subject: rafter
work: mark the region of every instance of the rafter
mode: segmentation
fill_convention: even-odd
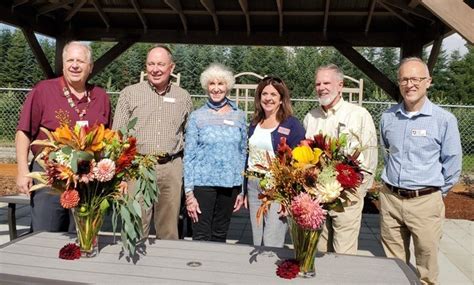
[[[366,36],[368,33],[371,22],[374,12],[375,7],[377,0],[372,0],[370,7],[364,32]]]
[[[81,1],[76,1],[74,5],[65,18],[64,21],[70,21],[73,16],[78,12],[87,1],[88,0],[79,0]]]
[[[17,7],[27,3],[30,1],[28,0],[14,0],[11,7],[12,11]]]
[[[70,8],[69,5],[70,4],[74,2],[74,0],[66,0],[68,1],[63,1],[56,3],[42,6],[42,7],[38,9],[37,14],[38,15],[42,15],[53,11],[62,8]]]
[[[414,8],[420,4],[421,2],[421,0],[411,0],[409,4],[407,5],[411,8]]]
[[[277,7],[278,11],[279,21],[279,35],[282,36],[283,32],[283,0],[276,0]]]
[[[325,10],[324,15],[323,32],[324,37],[328,36],[327,35],[327,27],[329,12],[330,0],[326,0]]]
[[[148,28],[146,19],[140,8],[140,7],[136,0],[130,0],[130,1],[136,12],[139,18],[142,23],[144,30],[145,34],[146,33]]]
[[[395,16],[408,25],[413,28],[416,26],[412,23],[412,22],[407,19],[402,15],[394,10],[383,2],[382,1],[378,1],[378,3]]]
[[[247,35],[250,35],[251,31],[250,18],[248,7],[248,4],[247,0],[239,0],[239,3],[243,12],[245,16],[247,28]]]
[[[385,2],[383,3],[393,7],[394,7],[411,14],[416,16],[427,20],[431,22],[432,23],[434,23],[434,21],[432,17],[429,16],[431,15],[427,13],[423,13],[420,11],[415,11],[414,8],[412,8],[402,3],[397,3],[391,2],[384,0],[381,1]]]
[[[97,0],[91,0],[91,1],[97,12],[103,21],[107,28],[108,30],[110,27],[110,21],[108,17],[103,10],[100,4]]]
[[[180,1],[181,0],[164,0],[164,1],[174,12],[178,14],[181,20],[183,27],[185,35],[187,35],[188,31],[186,16],[184,15]]]
[[[136,41],[132,39],[126,39],[128,40],[123,40],[119,42],[111,48],[104,54],[98,59],[94,62],[94,66],[90,76],[89,78],[91,78],[100,72],[115,59],[128,49],[129,47],[133,45]]]
[[[204,6],[211,16],[212,16],[215,28],[215,32],[217,36],[219,33],[219,24],[215,9],[214,1],[212,0],[200,0],[201,4]]]

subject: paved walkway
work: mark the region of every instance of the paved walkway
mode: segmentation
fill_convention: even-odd
[[[446,220],[444,227],[444,234],[441,242],[441,246],[439,258],[440,270],[440,280],[441,284],[474,284],[474,222],[463,220]],[[385,256],[380,241],[379,215],[364,214],[359,239],[359,249],[358,254],[368,256]],[[233,243],[252,244],[252,235],[248,211],[241,211],[233,216],[228,235],[228,243]],[[17,226],[19,234],[26,233],[29,228],[30,221],[29,206],[17,206]],[[7,205],[4,203],[0,203],[0,245],[9,241],[7,219]],[[287,236],[287,246],[291,247],[291,241]],[[107,221],[104,226],[107,230]],[[414,264],[414,258],[411,262]]]

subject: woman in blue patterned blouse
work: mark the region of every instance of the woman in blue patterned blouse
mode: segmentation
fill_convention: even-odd
[[[208,93],[208,100],[204,106],[191,113],[186,129],[184,155],[184,181],[187,213],[193,222],[193,240],[201,240],[225,242],[232,213],[239,210],[243,204],[242,184],[246,158],[247,138],[245,113],[237,108],[236,104],[227,98],[235,82],[233,74],[228,68],[219,64],[211,64],[201,75],[200,81],[202,86]]]
[[[266,157],[267,152],[272,158],[276,151],[281,138],[285,137],[288,145],[293,148],[305,137],[305,131],[298,119],[292,116],[292,110],[289,91],[284,82],[279,77],[265,77],[257,86],[255,97],[255,108],[254,117],[249,128],[249,147],[248,170],[252,175],[247,181],[248,199],[252,227],[253,241],[254,245],[259,246],[283,247],[287,230],[288,228],[285,213],[280,212],[280,204],[276,203],[272,204],[267,214],[257,224],[256,214],[261,202],[258,198],[258,195],[261,190],[259,183],[259,179],[265,175],[265,171],[256,166],[260,165],[269,166]]]

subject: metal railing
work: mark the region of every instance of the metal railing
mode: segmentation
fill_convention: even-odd
[[[13,147],[15,133],[20,111],[27,94],[30,89],[20,88],[0,88],[0,147]],[[439,105],[454,114],[458,121],[459,130],[461,135],[461,141],[463,149],[463,174],[474,175],[474,135],[471,130],[474,123],[474,106],[458,105]],[[292,103],[295,116],[299,119],[302,120],[307,112],[317,106],[317,102],[315,99],[293,98]],[[376,126],[378,126],[380,119],[382,113],[395,103],[393,102],[378,102],[362,101],[362,106],[366,108],[372,116]],[[247,107],[248,117],[250,121],[253,110],[253,97],[247,96],[246,100],[239,99],[239,106],[243,111]],[[202,106],[207,99],[207,95],[192,95],[193,103],[195,108]],[[113,108],[114,109],[118,98],[119,92],[109,92]]]

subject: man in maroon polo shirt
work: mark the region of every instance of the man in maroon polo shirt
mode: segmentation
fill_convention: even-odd
[[[86,84],[93,67],[91,50],[88,45],[78,42],[70,42],[63,48],[63,76],[54,79],[41,81],[30,91],[24,104],[21,112],[16,134],[16,155],[18,168],[17,187],[21,193],[28,193],[33,183],[32,179],[26,176],[31,170],[38,171],[42,169],[37,163],[33,163],[30,168],[28,162],[28,155],[31,142],[37,139],[46,139],[46,135],[40,131],[40,127],[53,131],[60,125],[59,117],[66,115],[69,119],[72,127],[77,123],[91,125],[103,123],[108,128],[111,124],[111,108],[108,96],[104,90],[98,87]],[[31,223],[32,231],[67,231],[69,227],[69,211],[61,207],[59,200],[59,195],[53,195],[50,187],[31,192]],[[31,150],[35,156],[42,150],[38,146],[32,146]]]

